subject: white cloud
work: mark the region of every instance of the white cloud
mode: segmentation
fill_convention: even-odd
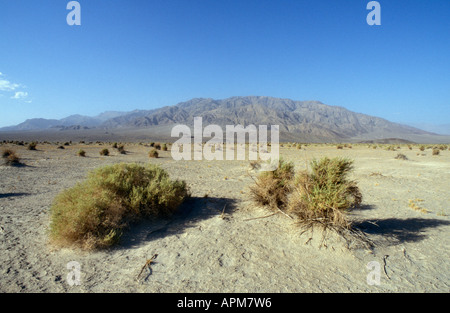
[[[19,87],[21,86],[19,84],[11,83],[10,81],[2,79],[0,79],[0,91],[13,91]]]
[[[15,83],[10,82],[9,80],[5,79],[5,75],[1,72],[0,73],[0,91],[7,92],[14,92],[14,95],[10,97],[12,99],[21,100],[27,103],[31,103],[32,101],[28,99],[28,92],[22,91],[15,91],[18,89],[26,88],[25,86]],[[0,96],[4,96],[1,93]]]
[[[15,95],[10,98],[12,99],[26,99],[28,96],[28,92],[24,92],[20,91],[21,92],[15,92]]]

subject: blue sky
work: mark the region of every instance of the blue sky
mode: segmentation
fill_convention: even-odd
[[[108,110],[127,111],[135,109],[148,109],[171,105],[197,97],[225,98],[233,96],[261,95],[302,100],[314,100],[403,123],[448,123],[450,114],[450,0],[381,0],[381,26],[369,26],[366,21],[368,0],[157,0],[79,0],[81,7],[81,26],[69,26],[66,21],[68,1],[40,0],[0,0],[0,127],[17,124],[30,117],[62,118],[72,114],[95,115]]]

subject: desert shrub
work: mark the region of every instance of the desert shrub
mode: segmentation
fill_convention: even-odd
[[[116,141],[114,144],[113,142],[112,148],[118,148],[118,145]]]
[[[15,151],[10,149],[4,149],[2,152],[2,157],[4,158],[6,158],[10,155],[15,154]]]
[[[396,148],[392,145],[390,145],[386,147],[386,150],[389,151],[396,151]]]
[[[419,148],[420,151],[424,151],[425,150],[425,146],[423,145],[422,144]]]
[[[161,148],[163,152],[164,151],[168,151],[168,148],[166,143],[164,143]]]
[[[80,149],[77,154],[77,155],[81,157],[85,157],[86,156],[86,152],[84,150]]]
[[[7,165],[14,166],[20,165],[20,159],[14,150],[8,149],[6,149],[2,151],[2,157],[5,161],[6,166]]]
[[[117,148],[118,152],[121,154],[126,154],[126,151],[124,145],[119,145]]]
[[[252,199],[258,204],[267,206],[273,210],[277,210],[295,219],[298,225],[308,230],[317,225],[323,227],[324,230],[331,229],[342,235],[349,243],[353,239],[359,239],[367,248],[372,244],[360,230],[354,228],[348,218],[348,211],[361,203],[362,195],[355,181],[348,179],[353,167],[353,161],[343,158],[324,158],[318,160],[314,159],[310,164],[310,171],[305,170],[295,174],[292,163],[281,163],[279,168],[273,172],[264,172],[258,178],[255,186],[250,187]]]
[[[292,181],[294,177],[294,167],[293,163],[284,161],[280,158],[278,168],[273,171],[265,171],[260,174],[255,182],[255,185],[250,187],[250,194],[254,202],[262,206],[267,206],[273,210],[284,209],[287,204],[288,196],[291,191],[292,185]]]
[[[108,156],[109,154],[109,150],[106,148],[105,148],[100,151],[100,155],[104,156]]]
[[[432,155],[439,155],[440,154],[440,150],[437,148],[433,148],[432,153]]]
[[[395,159],[408,160],[408,157],[407,159],[406,155],[399,153],[395,158]]]
[[[108,247],[118,242],[124,229],[132,223],[145,218],[168,216],[175,212],[179,206],[189,195],[185,181],[171,180],[167,172],[156,165],[143,166],[136,164],[126,164],[122,163],[103,167],[90,172],[86,180],[60,193],[55,199],[51,208],[50,238],[53,243],[62,246],[78,246],[84,249],[94,249]]]
[[[154,148],[158,150],[161,150],[161,144],[158,142],[154,144]]]
[[[32,142],[28,144],[27,149],[30,150],[36,150],[37,143],[36,142]]]
[[[63,146],[58,146],[57,149],[65,149],[65,147]]]
[[[152,158],[158,158],[158,154],[159,155],[156,149],[155,148],[153,149],[149,152],[149,157]]]
[[[343,145],[337,145],[337,149],[343,149]]]
[[[331,227],[337,230],[346,229],[350,229],[351,225],[347,218],[347,211],[361,203],[362,197],[356,182],[348,179],[349,174],[353,168],[353,163],[350,159],[338,158],[330,159],[326,157],[319,160],[313,160],[311,163],[311,172],[304,171],[299,173],[295,178],[292,195],[289,200],[288,213],[294,215],[297,219],[299,224],[309,227],[319,224],[327,228]]]

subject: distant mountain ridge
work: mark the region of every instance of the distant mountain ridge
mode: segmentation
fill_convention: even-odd
[[[18,125],[0,128],[0,131],[16,131],[39,130],[48,129],[58,127],[72,127],[76,126],[92,128],[101,126],[100,125],[109,119],[125,114],[130,114],[127,112],[107,111],[96,116],[92,117],[75,114],[59,120],[55,119],[51,119],[39,118],[28,119],[22,123],[18,124]]]
[[[203,125],[216,124],[221,126],[230,125],[280,125],[280,132],[299,140],[328,141],[336,141],[350,139],[358,139],[365,140],[385,138],[401,138],[408,139],[412,136],[437,135],[432,133],[409,126],[391,122],[381,118],[353,112],[342,107],[326,105],[318,101],[296,101],[289,99],[259,96],[249,96],[245,97],[233,97],[219,100],[208,98],[196,98],[170,106],[149,110],[135,110],[131,112],[106,112],[94,117],[90,117],[79,115],[73,115],[60,120],[30,119],[16,126],[0,129],[0,131],[46,129],[54,127],[77,129],[95,128],[102,129],[138,129],[179,124],[193,125],[194,117],[201,116],[203,120]]]

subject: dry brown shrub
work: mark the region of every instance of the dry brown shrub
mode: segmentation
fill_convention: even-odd
[[[290,162],[286,162],[283,160],[279,160],[279,164],[277,169],[273,171],[262,172],[255,181],[255,185],[250,187],[250,194],[254,202],[262,206],[267,206],[273,210],[283,209],[287,205],[288,196],[291,191],[292,185],[292,180],[294,177],[294,165]]]
[[[151,150],[148,155],[149,155],[150,158],[158,158],[159,155],[156,149],[155,148]]]
[[[366,247],[370,246],[369,241],[361,231],[353,227],[348,215],[349,210],[360,205],[362,201],[362,195],[355,181],[348,178],[353,168],[353,161],[343,158],[324,158],[318,160],[314,159],[310,164],[310,171],[300,171],[294,176],[294,167],[292,163],[281,162],[277,170],[261,174],[250,189],[252,198],[257,204],[269,207],[273,211],[281,212],[295,219],[296,223],[306,231],[318,226],[326,230],[330,229],[335,231],[346,239],[348,243],[355,239],[360,240]]]
[[[19,157],[14,150],[8,149],[6,149],[2,151],[2,157],[5,161],[5,164],[11,166],[17,166],[21,165],[20,159]]]

